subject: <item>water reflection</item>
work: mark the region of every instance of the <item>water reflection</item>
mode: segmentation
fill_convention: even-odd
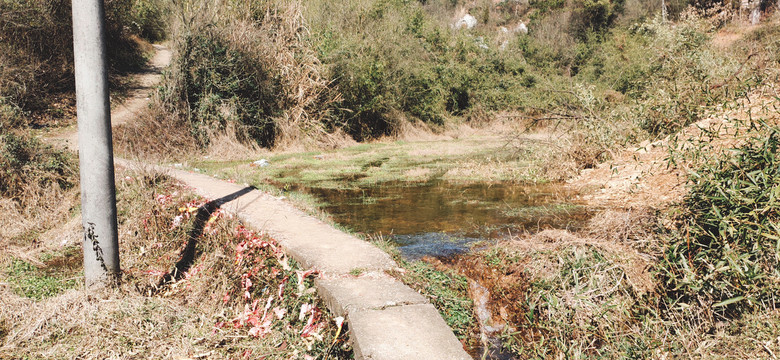
[[[476,183],[464,184],[438,180],[426,183],[392,182],[370,187],[347,189],[310,188],[305,190],[328,203],[325,210],[332,215],[335,221],[358,232],[373,234],[381,233],[395,242],[406,257],[417,258],[424,256],[446,257],[467,251],[473,243],[486,240],[493,240],[506,237],[513,233],[551,228],[576,228],[587,216],[584,208],[575,204],[573,193],[563,191],[559,185],[525,185],[509,183]]]

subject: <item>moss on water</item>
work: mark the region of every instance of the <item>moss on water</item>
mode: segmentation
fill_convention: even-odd
[[[253,166],[254,158],[226,161],[203,159],[190,162],[190,167],[200,169],[210,174],[251,184],[273,183],[282,184],[296,184],[311,187],[342,189],[361,187],[395,181],[425,182],[440,179],[475,182],[488,181],[505,181],[521,183],[542,183],[551,181],[543,176],[544,158],[540,155],[545,151],[518,153],[511,147],[506,147],[501,138],[493,136],[451,140],[381,143],[366,143],[346,148],[328,151],[272,154],[266,157],[270,165],[263,167]]]

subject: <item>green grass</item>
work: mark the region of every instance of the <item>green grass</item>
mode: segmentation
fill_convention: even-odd
[[[19,295],[37,300],[41,300],[58,295],[66,290],[77,288],[80,284],[78,273],[66,273],[50,272],[45,269],[39,268],[26,261],[18,259],[14,259],[6,271],[6,275],[14,290]]]
[[[408,285],[428,296],[431,302],[439,311],[445,321],[459,339],[466,339],[476,324],[472,312],[473,303],[468,294],[468,282],[466,278],[450,270],[437,270],[432,264],[422,261],[406,262],[402,261],[401,266],[408,270],[406,274],[402,275],[401,280]]]
[[[251,167],[251,163],[257,159],[223,161],[207,159],[190,161],[189,168],[197,168],[222,179],[231,179],[257,186],[264,184],[299,185],[327,188],[348,188],[372,185],[390,181],[427,181],[439,179],[454,181],[493,181],[544,182],[549,181],[542,170],[545,149],[543,145],[539,145],[536,152],[531,151],[519,154],[499,137],[476,137],[467,139],[364,144],[330,151],[271,154],[267,158],[271,165],[264,167]]]
[[[559,203],[561,204],[556,204],[536,206],[530,206],[518,208],[513,208],[507,207],[501,212],[506,216],[511,217],[534,218],[544,216],[551,216],[564,215],[573,212],[582,212],[586,208],[582,205],[566,203]]]
[[[777,128],[768,128],[765,133],[751,139],[742,147],[733,150],[731,156],[706,164],[693,174],[691,191],[684,201],[679,230],[673,234],[658,270],[663,278],[666,294],[674,306],[704,304],[721,316],[734,316],[745,310],[760,308],[774,308],[780,291],[776,279],[780,278],[780,262],[777,257],[780,252],[780,207],[778,203],[780,180],[778,150],[780,146],[780,136]]]

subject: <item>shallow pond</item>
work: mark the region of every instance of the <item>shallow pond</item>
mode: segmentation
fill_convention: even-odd
[[[525,185],[513,183],[459,183],[438,180],[425,183],[397,182],[386,182],[376,186],[347,189],[308,188],[304,189],[326,203],[324,210],[333,216],[336,222],[355,231],[372,235],[379,234],[396,243],[404,256],[413,260],[424,256],[445,257],[468,251],[475,243],[506,238],[513,234],[550,228],[576,228],[589,216],[583,207],[575,204],[574,194],[562,190],[561,185]]]

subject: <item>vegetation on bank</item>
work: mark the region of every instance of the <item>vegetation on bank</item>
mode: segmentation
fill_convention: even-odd
[[[639,1],[568,3],[564,1],[490,4],[485,2],[375,0],[287,2],[277,1],[240,2],[219,8],[205,1],[192,0],[172,9],[177,24],[172,31],[176,56],[153,118],[164,118],[172,128],[184,129],[190,140],[179,142],[206,147],[222,134],[246,144],[277,148],[331,146],[342,132],[360,141],[404,133],[411,125],[437,132],[457,124],[478,125],[497,118],[567,130],[563,160],[572,162],[574,170],[599,163],[614,146],[669,134],[698,119],[708,110],[763,80],[734,81],[742,64],[756,65],[748,49],[715,50],[708,39],[729,22],[728,8],[687,8],[684,1],[669,1],[671,23],[662,21],[657,4]],[[478,18],[474,29],[453,29],[453,15],[467,12]],[[515,29],[525,21],[528,33]],[[144,136],[129,141],[144,142]]]
[[[776,309],[780,286],[777,281],[780,277],[780,230],[777,193],[780,182],[778,148],[780,144],[779,128],[771,127],[748,141],[744,146],[735,149],[730,156],[705,165],[692,176],[692,188],[681,207],[683,212],[678,217],[680,224],[678,231],[672,234],[660,265],[660,277],[671,307],[702,306],[711,307],[715,318],[733,318],[751,310]]]
[[[750,30],[737,43],[715,43],[719,31],[737,32],[728,9],[717,2],[668,0],[668,20],[659,16],[659,4],[636,0],[598,1],[463,2],[438,0],[228,1],[221,8],[202,0],[179,1],[170,9],[150,0],[107,0],[113,75],[140,65],[144,59],[134,35],[157,41],[167,34],[162,25],[170,10],[175,59],[151,111],[140,121],[151,129],[128,141],[167,143],[149,150],[180,154],[211,145],[221,137],[263,147],[333,147],[342,132],[359,141],[400,134],[410,125],[437,132],[456,124],[482,125],[498,118],[535,129],[546,128],[559,134],[560,156],[546,161],[570,165],[570,172],[534,174],[534,180],[563,178],[605,159],[612,150],[624,145],[671,135],[715,111],[734,110],[750,116],[749,92],[776,81],[780,55],[777,20]],[[697,163],[688,197],[669,214],[640,212],[612,213],[576,235],[543,231],[525,246],[496,248],[464,260],[461,274],[424,263],[408,264],[407,282],[429,295],[459,336],[475,335],[477,318],[469,314],[468,279],[479,281],[490,290],[494,321],[505,324],[498,336],[505,351],[527,358],[707,357],[761,357],[779,350],[780,320],[775,301],[778,295],[777,160],[778,135],[775,126],[750,119],[744,123],[760,136],[741,140],[731,156]],[[194,248],[199,260],[174,282],[162,281],[197,224],[189,205],[203,204],[162,178],[128,175],[120,187],[123,228],[128,288],[119,292],[128,299],[101,306],[70,291],[78,274],[72,250],[36,258],[0,259],[4,279],[17,295],[1,296],[0,345],[20,344],[21,352],[61,351],[78,356],[74,349],[52,348],[63,339],[91,341],[118,319],[142,319],[110,339],[120,349],[171,343],[159,334],[179,333],[186,338],[182,354],[213,348],[217,357],[247,354],[249,338],[268,330],[256,312],[270,294],[255,283],[261,280],[286,300],[274,308],[273,334],[256,351],[277,356],[346,349],[331,346],[334,327],[320,318],[322,340],[298,336],[318,312],[308,307],[308,317],[297,317],[304,305],[317,303],[310,293],[297,289],[294,265],[271,251],[273,240],[243,231],[227,219],[217,218]],[[67,220],[76,208],[75,160],[29,137],[28,127],[50,125],[69,116],[72,75],[68,2],[12,0],[0,3],[0,174],[1,246],[31,246],[47,228]],[[286,162],[292,171],[315,168],[312,180],[333,180],[343,175],[368,173],[383,156],[360,155],[361,169],[335,170],[315,166],[317,153],[277,156],[271,163]],[[57,324],[48,333],[17,331],[25,314],[56,314],[65,307],[77,310],[41,320]],[[254,268],[236,257],[243,242],[270,244],[246,250],[280,272],[254,275]],[[448,168],[409,161],[390,176],[426,177]],[[474,29],[451,29],[453,15],[464,8],[479,21]],[[93,307],[102,307],[109,317],[82,321]],[[279,169],[268,176],[287,181],[299,179]],[[56,295],[63,303],[34,302],[20,297],[52,299]],[[528,34],[514,31],[521,20],[530,28]],[[211,297],[214,286],[228,297]],[[152,344],[137,336],[150,333]]]
[[[623,145],[664,138],[718,110],[746,111],[743,101],[753,89],[771,84],[778,72],[777,22],[772,21],[746,34],[742,41],[724,44],[712,40],[721,32],[736,31],[728,8],[710,2],[689,9],[687,3],[670,1],[668,21],[661,18],[656,5],[640,1],[571,3],[554,1],[532,1],[527,8],[507,2],[496,6],[486,3],[466,7],[479,21],[473,30],[449,28],[459,2],[369,1],[287,3],[267,1],[226,9],[190,8],[189,24],[204,20],[192,9],[209,10],[209,29],[181,45],[161,103],[171,109],[171,122],[189,129],[193,142],[205,147],[219,134],[234,132],[233,139],[263,146],[283,147],[289,139],[309,139],[321,145],[329,142],[328,134],[341,131],[360,141],[401,133],[407,123],[436,132],[458,123],[475,124],[500,115],[533,128],[564,130],[565,156],[574,170],[595,165]],[[740,151],[746,154],[718,165],[703,162],[691,194],[677,210],[684,215],[674,227],[661,226],[655,214],[645,214],[639,219],[627,217],[625,237],[594,236],[605,228],[594,228],[585,239],[545,233],[535,248],[503,249],[504,253],[480,254],[474,262],[489,272],[467,271],[469,278],[486,280],[498,306],[493,311],[506,325],[498,336],[504,349],[522,357],[629,357],[761,355],[763,350],[749,351],[740,332],[752,335],[772,351],[778,327],[758,320],[764,310],[775,320],[776,273],[772,194],[773,134],[768,141],[752,141]],[[318,153],[302,153],[299,160],[286,154],[272,160],[291,166],[250,172],[279,172],[271,178],[305,180],[301,173],[318,167]],[[408,282],[435,296],[445,290],[419,285],[436,283],[441,275],[450,283],[460,278],[416,268]],[[309,69],[291,79],[277,64],[292,57]],[[283,55],[273,59],[256,54],[257,44],[265,44]],[[279,14],[294,14],[292,25],[278,32]],[[336,165],[315,179],[340,181]],[[527,22],[529,34],[505,32],[522,20]],[[289,94],[300,93],[297,102],[273,94]],[[461,335],[476,331],[453,325]],[[443,313],[453,304],[437,304]],[[456,325],[461,312],[448,317]],[[343,166],[346,175],[360,171]],[[227,177],[244,176],[235,172],[221,174]],[[494,273],[513,281],[498,281]]]
[[[0,353],[10,358],[41,357],[74,357],[95,358],[108,348],[117,356],[162,357],[207,355],[212,358],[261,357],[277,359],[302,358],[349,358],[352,351],[345,344],[347,330],[335,322],[313,291],[313,280],[318,273],[302,269],[284,253],[276,241],[268,235],[252,232],[220,210],[209,206],[206,200],[196,196],[184,187],[159,174],[119,171],[118,176],[118,203],[120,230],[120,251],[123,264],[123,283],[120,289],[104,294],[84,295],[76,279],[80,278],[82,256],[78,242],[62,247],[58,244],[43,243],[49,250],[32,257],[9,256],[0,259],[0,280],[10,286],[2,288]],[[164,354],[158,353],[162,349],[172,352]]]
[[[7,0],[0,3],[0,208],[5,215],[0,221],[0,237],[24,243],[34,238],[65,219],[75,206],[78,181],[76,160],[73,155],[45,144],[32,136],[31,129],[56,127],[71,124],[75,115],[75,101],[73,73],[72,16],[69,0]],[[115,0],[106,2],[106,23],[110,80],[114,89],[126,83],[125,73],[140,69],[146,62],[146,50],[139,36],[154,41],[165,37],[164,15],[166,10],[157,1],[139,0]]]

